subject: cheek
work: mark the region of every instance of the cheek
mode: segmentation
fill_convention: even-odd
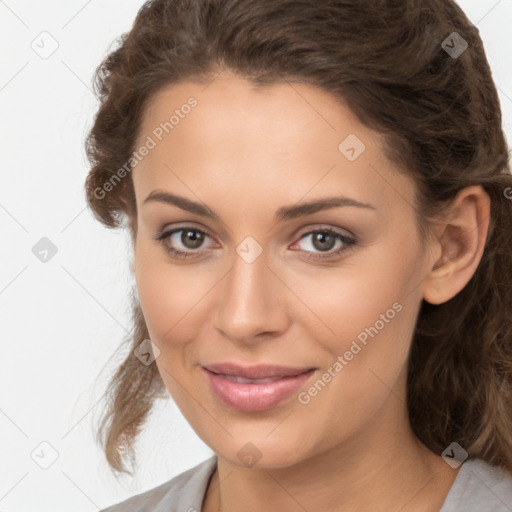
[[[325,324],[323,339],[330,340],[322,345],[333,359],[349,351],[350,366],[357,366],[356,361],[367,367],[384,367],[389,364],[402,365],[410,344],[421,299],[421,283],[424,265],[424,252],[412,226],[407,229],[395,230],[384,235],[381,242],[363,248],[331,272],[317,272],[315,276],[307,276],[296,281],[302,285],[296,294],[307,298],[307,303]]]
[[[326,355],[319,377],[328,383],[325,387],[320,383],[312,388],[306,389],[301,403],[312,403],[314,407],[328,410],[329,404],[336,403],[342,405],[339,411],[350,410],[358,419],[367,416],[378,408],[398,380],[406,366],[408,353],[421,300],[421,289],[418,285],[421,281],[423,263],[422,248],[411,240],[407,247],[399,252],[394,244],[382,245],[366,252],[364,264],[361,260],[353,269],[347,267],[319,279],[313,287],[309,280],[302,281],[303,287],[299,293],[305,294],[309,289],[308,303],[325,324],[324,333],[330,331],[330,335],[316,338]],[[397,390],[400,395],[404,390]]]
[[[407,296],[405,284],[393,280],[391,274],[381,275],[378,281],[360,279],[356,276],[329,280],[329,289],[336,287],[338,291],[325,294],[320,293],[323,283],[317,281],[317,293],[309,296],[308,305],[322,321],[321,325],[313,331],[312,326],[320,324],[313,315],[303,317],[303,332],[308,332],[310,341],[316,344],[322,365],[319,377],[323,377],[333,384],[327,385],[330,389],[318,403],[323,402],[327,405],[331,401],[346,403],[356,394],[361,399],[352,405],[356,408],[375,393],[368,390],[380,379],[392,385],[405,365],[418,307],[415,297]],[[381,399],[377,392],[374,397],[377,404]]]
[[[147,244],[137,242],[135,254],[135,275],[139,299],[150,335],[159,345],[163,345],[160,349],[167,349],[167,341],[172,339],[179,343],[179,339],[175,335],[176,331],[181,331],[187,325],[190,315],[194,315],[202,300],[214,284],[208,273],[193,268],[189,265],[174,265],[169,263],[163,249],[151,247]]]
[[[197,274],[190,271],[187,266],[174,266],[165,261],[165,254],[160,255],[154,249],[138,246],[135,255],[135,275],[139,299],[150,338],[161,351],[155,362],[167,389],[182,411],[189,415],[194,413],[194,407],[189,395],[183,388],[185,381],[187,390],[194,393],[195,381],[186,373],[195,354],[190,350],[189,341],[197,338],[198,333],[194,331],[200,328],[202,322],[194,320],[200,311],[201,301],[211,286],[207,284],[211,279],[198,279]]]
[[[284,281],[293,283],[293,293],[302,300],[300,316],[298,308],[293,319],[303,323],[304,327],[315,327],[315,339],[329,340],[324,347],[331,353],[341,353],[353,339],[359,337],[363,342],[370,329],[374,334],[376,328],[380,333],[396,331],[404,332],[402,328],[406,325],[410,328],[421,300],[419,284],[421,280],[422,259],[419,247],[412,246],[398,254],[391,243],[387,248],[383,244],[368,249],[362,257],[355,255],[353,259],[341,264],[339,268],[327,269],[310,268],[303,271],[282,269],[282,273],[286,273]]]

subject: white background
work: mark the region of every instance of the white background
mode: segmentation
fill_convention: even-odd
[[[1,151],[0,221],[1,225],[0,308],[1,317],[0,402],[0,512],[61,511],[92,512],[155,486],[211,456],[212,452],[195,434],[171,400],[160,401],[137,445],[139,466],[135,477],[114,478],[92,436],[93,423],[99,416],[108,375],[116,368],[120,358],[109,360],[130,327],[129,290],[132,280],[129,274],[129,248],[127,235],[104,228],[85,207],[84,180],[88,170],[83,143],[97,105],[90,88],[93,72],[118,36],[129,29],[143,0],[83,0],[40,2],[0,1],[1,69],[0,73]],[[500,96],[508,142],[512,145],[512,0],[460,0],[460,4],[481,33]],[[31,249],[42,237],[48,237],[59,250],[46,264],[38,261]],[[30,46],[45,36],[45,48],[58,43],[57,51],[44,60]],[[36,450],[35,460],[49,461],[54,449],[59,458],[47,469],[42,469],[30,455]],[[40,33],[46,30],[57,43]]]

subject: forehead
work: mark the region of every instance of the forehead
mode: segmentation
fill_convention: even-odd
[[[260,87],[243,78],[223,74],[209,83],[181,82],[165,87],[153,96],[145,109],[138,140],[140,146],[150,138],[155,142],[154,147],[137,166],[133,174],[138,199],[155,188],[183,187],[183,181],[211,197],[212,186],[234,195],[273,189],[285,185],[289,200],[297,200],[313,187],[323,194],[334,188],[367,202],[382,202],[399,192],[399,198],[412,193],[411,184],[386,160],[381,136],[360,122],[347,104],[321,89],[306,83],[277,83]]]
[[[145,110],[142,124],[145,132],[150,131],[169,118],[176,110],[180,118],[172,132],[186,132],[187,126],[191,126],[196,132],[200,129],[203,144],[212,139],[218,139],[224,134],[236,135],[236,141],[240,142],[244,137],[266,138],[269,143],[274,140],[291,142],[298,137],[308,140],[316,138],[331,139],[334,144],[346,128],[359,131],[364,138],[370,130],[360,123],[347,105],[327,92],[310,84],[287,82],[262,85],[257,85],[243,78],[224,74],[205,84],[187,81],[178,83],[165,87],[152,96]],[[191,109],[187,108],[192,98],[197,104]],[[179,113],[184,109],[189,113]],[[187,118],[192,119],[184,123]]]

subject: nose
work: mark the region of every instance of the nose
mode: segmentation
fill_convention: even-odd
[[[282,282],[268,266],[268,261],[264,251],[252,264],[247,262],[235,252],[233,266],[218,288],[217,307],[215,318],[215,326],[222,334],[233,342],[245,344],[277,336],[285,331],[289,324],[289,317],[286,308],[286,300],[284,296],[286,288]]]

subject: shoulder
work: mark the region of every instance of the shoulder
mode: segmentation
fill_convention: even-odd
[[[101,512],[172,512],[176,511],[185,512],[200,512],[202,503],[207,486],[217,464],[217,459],[215,455],[210,458],[156,487],[100,511]]]
[[[440,512],[483,512],[487,511],[500,512],[510,512],[512,501],[512,474],[499,467],[491,465],[481,459],[472,459],[466,461],[461,467],[442,507]]]

